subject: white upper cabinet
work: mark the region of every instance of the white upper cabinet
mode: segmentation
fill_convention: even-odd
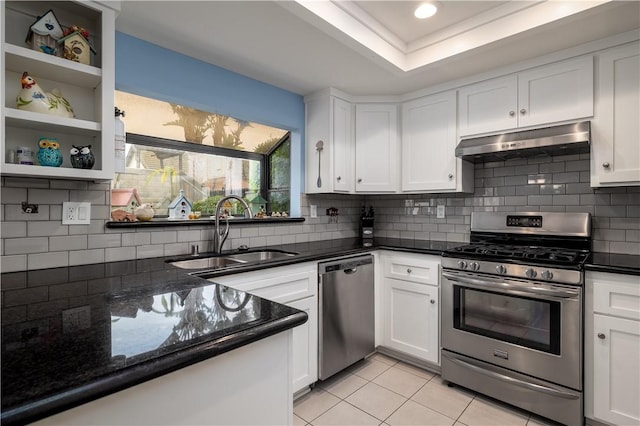
[[[37,1],[33,2],[15,1],[5,1],[0,6],[2,35],[0,58],[2,73],[0,96],[2,100],[0,111],[2,149],[0,153],[0,161],[3,175],[99,180],[113,179],[114,160],[115,17],[120,2],[111,2],[106,5],[93,1],[79,2],[71,1],[55,2]],[[77,25],[88,30],[96,55],[90,54],[91,64],[84,64],[33,50],[24,43],[27,32],[38,16],[43,16],[49,9],[53,10],[62,27]],[[21,89],[21,77],[24,71],[33,77],[44,92],[51,92],[57,88],[70,103],[76,116],[71,118],[17,109],[16,98]],[[35,154],[38,150],[38,140],[42,137],[55,138],[60,145],[63,161],[60,167],[40,166],[36,160],[34,165],[18,164],[18,147],[29,147]],[[90,145],[95,158],[95,165],[90,169],[73,168],[70,157],[71,145],[82,146]]]
[[[497,131],[517,127],[517,78],[515,74],[471,85],[459,89],[459,132],[460,136]]]
[[[464,136],[553,123],[585,118],[593,116],[593,56],[585,56],[527,70],[516,74],[498,78],[463,87],[459,91],[459,135]]]
[[[354,191],[354,180],[353,153],[354,149],[353,126],[353,105],[337,97],[326,94],[306,99],[306,193],[344,192],[348,193]],[[318,141],[322,141],[322,149],[319,149]]]
[[[398,147],[397,105],[393,104],[357,104],[355,110],[355,161],[356,181],[355,188],[356,192],[395,192],[398,187],[397,169]]]
[[[635,42],[607,50],[598,55],[598,89],[596,101],[596,113],[592,125],[591,186],[640,185],[640,43]]]
[[[414,191],[431,192],[448,192],[473,191],[473,165],[455,157],[455,148],[457,143],[456,128],[456,91],[450,91],[413,100],[402,104],[401,172],[402,178],[401,190],[408,192]]]

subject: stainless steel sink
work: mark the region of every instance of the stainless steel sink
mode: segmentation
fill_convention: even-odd
[[[246,260],[231,258],[227,256],[217,256],[215,257],[207,257],[190,259],[186,260],[176,261],[169,262],[175,266],[184,269],[214,269],[246,263]]]
[[[296,256],[298,253],[282,251],[283,250],[263,250],[259,251],[253,251],[227,255],[231,259],[240,260],[246,262],[258,262],[263,261],[274,260],[289,257]]]

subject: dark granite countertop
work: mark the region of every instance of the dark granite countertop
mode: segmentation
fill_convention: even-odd
[[[1,420],[3,425],[28,423],[154,378],[302,324],[307,320],[307,313],[191,276],[160,259],[140,260],[2,274],[2,340],[1,355],[2,409]]]
[[[617,273],[640,276],[640,256],[636,255],[622,254],[608,253],[594,252],[585,264],[585,270],[590,271]]]
[[[303,323],[307,317],[303,312],[201,279],[272,267],[360,254],[380,249],[437,255],[464,243],[378,238],[371,247],[363,247],[361,239],[354,238],[272,246],[267,248],[295,252],[297,256],[270,261],[247,264],[215,271],[182,270],[166,262],[170,260],[194,258],[188,255],[2,274],[2,424],[23,424],[51,415],[228,351]],[[594,253],[585,268],[589,270],[640,275],[639,256]],[[185,321],[187,316],[198,321]]]

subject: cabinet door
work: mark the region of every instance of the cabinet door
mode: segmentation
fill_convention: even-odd
[[[608,50],[599,55],[598,93],[595,118],[592,123],[591,186],[624,185],[640,185],[640,119],[640,49],[640,43],[636,42]]]
[[[524,71],[518,74],[518,126],[523,127],[583,118],[593,116],[593,56],[586,56]]]
[[[305,101],[305,108],[306,158],[306,186],[306,193],[321,193],[331,192],[333,179],[330,178],[331,172],[329,159],[332,152],[330,144],[330,119],[331,113],[330,100],[324,96]],[[315,148],[320,140],[323,144],[323,150],[320,152]]]
[[[333,171],[332,175],[334,192],[352,192],[354,189],[353,183],[354,177],[353,150],[354,152],[353,139],[353,119],[352,104],[338,98],[333,98],[333,112],[332,139],[331,141],[333,149]]]
[[[396,105],[376,104],[357,104],[356,108],[355,127],[355,160],[356,182],[355,188],[356,192],[391,192],[397,189],[397,109]]]
[[[385,331],[384,345],[420,359],[434,363],[439,363],[438,322],[438,287],[387,278],[385,282],[385,313],[384,317]]]
[[[318,368],[317,359],[318,352],[317,347],[318,343],[317,324],[317,297],[311,297],[286,304],[289,306],[306,312],[308,316],[308,322],[298,326],[293,329],[293,391],[294,393],[308,386],[317,381],[317,372]]]
[[[402,191],[456,190],[456,164],[455,149],[457,141],[456,136],[456,93],[452,91],[443,94],[435,95],[419,99],[403,104],[402,109]]]
[[[640,379],[640,362],[640,322],[636,321],[594,314],[594,417],[612,424],[627,425],[640,423]]]
[[[518,103],[517,94],[517,78],[515,74],[504,77],[494,79],[464,87],[458,90],[459,101],[458,105],[459,119],[459,135],[463,136],[515,128],[518,124],[516,111]]]

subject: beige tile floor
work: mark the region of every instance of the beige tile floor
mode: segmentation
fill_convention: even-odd
[[[294,401],[294,424],[318,426],[327,425],[438,425],[473,426],[477,425],[524,426],[550,425],[551,423],[528,413],[495,401],[459,387],[448,387],[439,376],[380,354],[376,354],[366,360],[360,362],[324,382],[319,382],[311,392]]]

